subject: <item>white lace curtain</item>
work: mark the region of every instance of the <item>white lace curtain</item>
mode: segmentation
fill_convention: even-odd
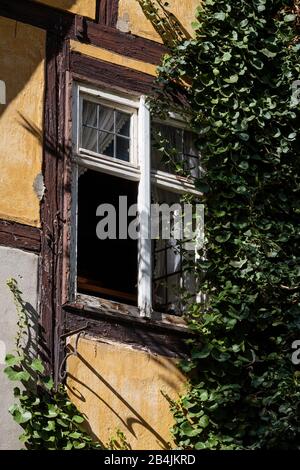
[[[84,131],[82,134],[82,144],[83,148],[89,149],[101,154],[105,155],[107,150],[111,144],[114,141],[115,135],[119,133],[128,119],[127,115],[120,113],[111,108],[106,107],[95,103],[84,101],[83,104],[83,113],[82,120]],[[118,114],[118,118],[115,117],[118,112]]]

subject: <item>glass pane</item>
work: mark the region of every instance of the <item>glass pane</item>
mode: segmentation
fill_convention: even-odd
[[[183,131],[180,129],[162,124],[154,123],[152,126],[152,167],[153,169],[175,174],[180,172],[180,168],[178,165],[182,158],[182,149]]]
[[[103,130],[111,132],[114,132],[114,110],[110,108],[100,105],[99,106],[99,130]]]
[[[179,247],[175,240],[172,240],[171,242],[173,246],[167,249],[166,252],[166,265],[167,263],[166,270],[167,274],[172,274],[181,270],[181,254],[180,245]]]
[[[114,157],[114,134],[112,134],[105,132],[99,132],[98,135],[99,142],[98,143],[98,153],[106,156],[113,157]]]
[[[117,136],[116,139],[117,141],[116,158],[121,160],[129,162],[130,156],[130,140],[126,138],[124,138]]]
[[[181,252],[179,244],[172,236],[172,228],[174,225],[174,210],[176,205],[180,203],[180,195],[169,191],[163,190],[154,185],[152,187],[152,201],[157,204],[165,204],[165,210],[163,214],[159,210],[159,220],[155,220],[156,213],[152,212],[152,231],[154,226],[159,229],[158,234],[155,229],[155,236],[160,238],[153,241],[153,291],[154,309],[158,311],[172,313],[180,314],[180,311],[175,312],[175,303],[180,301],[180,294],[179,290],[181,271]],[[168,227],[167,233],[164,231]]]
[[[169,277],[154,282],[153,289],[153,294],[155,303],[154,308],[159,311],[165,312],[166,313],[180,315],[181,313],[181,304],[180,306],[181,299],[180,295],[181,283],[180,274],[176,274]]]
[[[159,123],[152,123],[152,167],[154,170],[158,170],[173,174],[191,176],[195,178],[199,177],[200,173],[200,156],[195,144],[196,136],[194,133]]]
[[[196,138],[195,134],[186,130],[184,133],[183,146],[183,156],[186,170],[188,171],[192,177],[197,178],[200,176],[200,156],[195,144]]]
[[[97,109],[98,105],[95,103],[84,100],[83,101],[83,109],[82,124],[85,125],[91,126],[96,128],[97,126]]]
[[[154,258],[154,266],[153,275],[155,279],[161,278],[162,277],[166,275],[166,256],[165,241],[161,240],[156,240],[153,242]]]
[[[128,114],[117,111],[116,112],[116,130],[115,128],[116,133],[125,136],[130,137],[130,122],[131,116]]]
[[[153,282],[153,295],[154,309],[158,311],[165,311],[166,306],[167,302],[167,295],[165,279],[161,279],[161,280]]]
[[[176,313],[176,309],[179,314],[180,314],[181,289],[181,276],[180,274],[176,274],[167,278],[167,284],[168,296],[167,311],[172,311],[173,309],[174,313]]]
[[[97,152],[97,130],[94,129],[89,127],[83,127],[82,130],[82,148],[95,152]]]
[[[195,256],[194,250],[188,251],[184,249],[185,244],[183,239],[184,227],[183,222],[187,222],[186,218],[182,219],[182,206],[180,203],[181,195],[170,191],[162,189],[153,184],[152,187],[152,203],[158,204],[156,210],[152,208],[151,227],[153,242],[153,304],[154,310],[171,314],[181,315],[184,307],[187,303],[186,299],[183,303],[183,298],[195,299],[196,285],[196,279],[194,270]],[[164,229],[168,227],[167,231]]]

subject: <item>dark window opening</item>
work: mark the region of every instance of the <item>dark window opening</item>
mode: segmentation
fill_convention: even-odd
[[[137,274],[138,270],[137,263],[137,241],[129,238],[125,239],[118,239],[119,227],[119,196],[127,196],[127,206],[137,203],[138,183],[121,178],[86,169],[79,168],[80,174],[78,184],[78,234],[77,257],[77,288],[79,293],[87,294],[131,305],[137,305]],[[96,228],[99,221],[104,218],[95,215],[99,204],[112,204],[116,210],[116,227],[117,239],[109,239],[101,240],[97,237]],[[133,221],[135,217],[128,217],[128,224]]]

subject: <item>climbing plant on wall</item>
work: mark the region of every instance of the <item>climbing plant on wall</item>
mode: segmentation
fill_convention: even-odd
[[[20,439],[26,449],[31,450],[96,450],[104,448],[98,442],[94,442],[84,428],[85,418],[76,408],[69,398],[63,385],[55,390],[53,382],[46,374],[42,362],[38,357],[35,350],[35,342],[31,336],[30,331],[31,327],[26,305],[23,299],[22,294],[15,279],[10,279],[7,284],[12,293],[17,310],[18,318],[16,341],[16,348],[13,354],[7,355],[5,372],[8,378],[19,385],[14,390],[16,402],[9,410],[14,419],[23,429]]]
[[[198,134],[197,143],[202,156],[203,174],[197,184],[203,195],[206,211],[205,233],[206,243],[197,267],[203,278],[201,288],[206,298],[205,304],[195,304],[189,309],[188,322],[194,334],[190,341],[191,357],[181,365],[186,372],[193,372],[189,390],[179,403],[172,403],[176,423],[173,432],[179,448],[214,449],[297,449],[300,441],[300,370],[291,360],[293,340],[300,339],[300,165],[299,145],[300,83],[299,2],[290,0],[206,0],[199,6],[194,24],[195,36],[169,43],[170,51],[159,69],[160,92],[152,102],[152,111],[162,114],[168,106],[187,111],[189,124]],[[188,105],[179,104],[170,100],[171,96],[184,96]],[[159,8],[158,2],[140,2],[146,11],[150,3]],[[150,11],[156,22],[159,11]]]

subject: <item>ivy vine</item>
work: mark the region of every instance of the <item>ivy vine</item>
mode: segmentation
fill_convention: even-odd
[[[168,107],[185,113],[190,125],[198,135],[197,144],[202,156],[203,175],[196,184],[203,195],[206,211],[205,231],[206,243],[197,267],[203,279],[201,288],[206,300],[205,305],[193,304],[188,315],[189,325],[195,336],[189,341],[192,356],[182,364],[184,371],[192,373],[189,390],[179,403],[172,403],[176,424],[173,431],[177,446],[186,449],[300,449],[300,372],[291,361],[293,341],[300,338],[300,191],[299,119],[300,113],[299,0],[206,0],[198,8],[194,24],[195,36],[169,43],[170,53],[166,55],[159,70],[158,84],[160,89],[152,103],[152,112],[163,115]]]
[[[14,353],[7,355],[5,372],[10,381],[22,383],[20,387],[15,387],[14,394],[17,401],[9,410],[14,419],[23,429],[20,440],[27,450],[99,450],[103,448],[101,444],[93,441],[84,428],[85,418],[77,409],[68,397],[64,385],[55,390],[52,379],[45,374],[45,370],[41,360],[32,352],[33,342],[28,343],[28,331],[30,327],[28,317],[26,305],[22,297],[22,293],[19,289],[15,279],[10,279],[7,284],[13,295],[18,315],[18,324],[16,340],[16,349]]]

